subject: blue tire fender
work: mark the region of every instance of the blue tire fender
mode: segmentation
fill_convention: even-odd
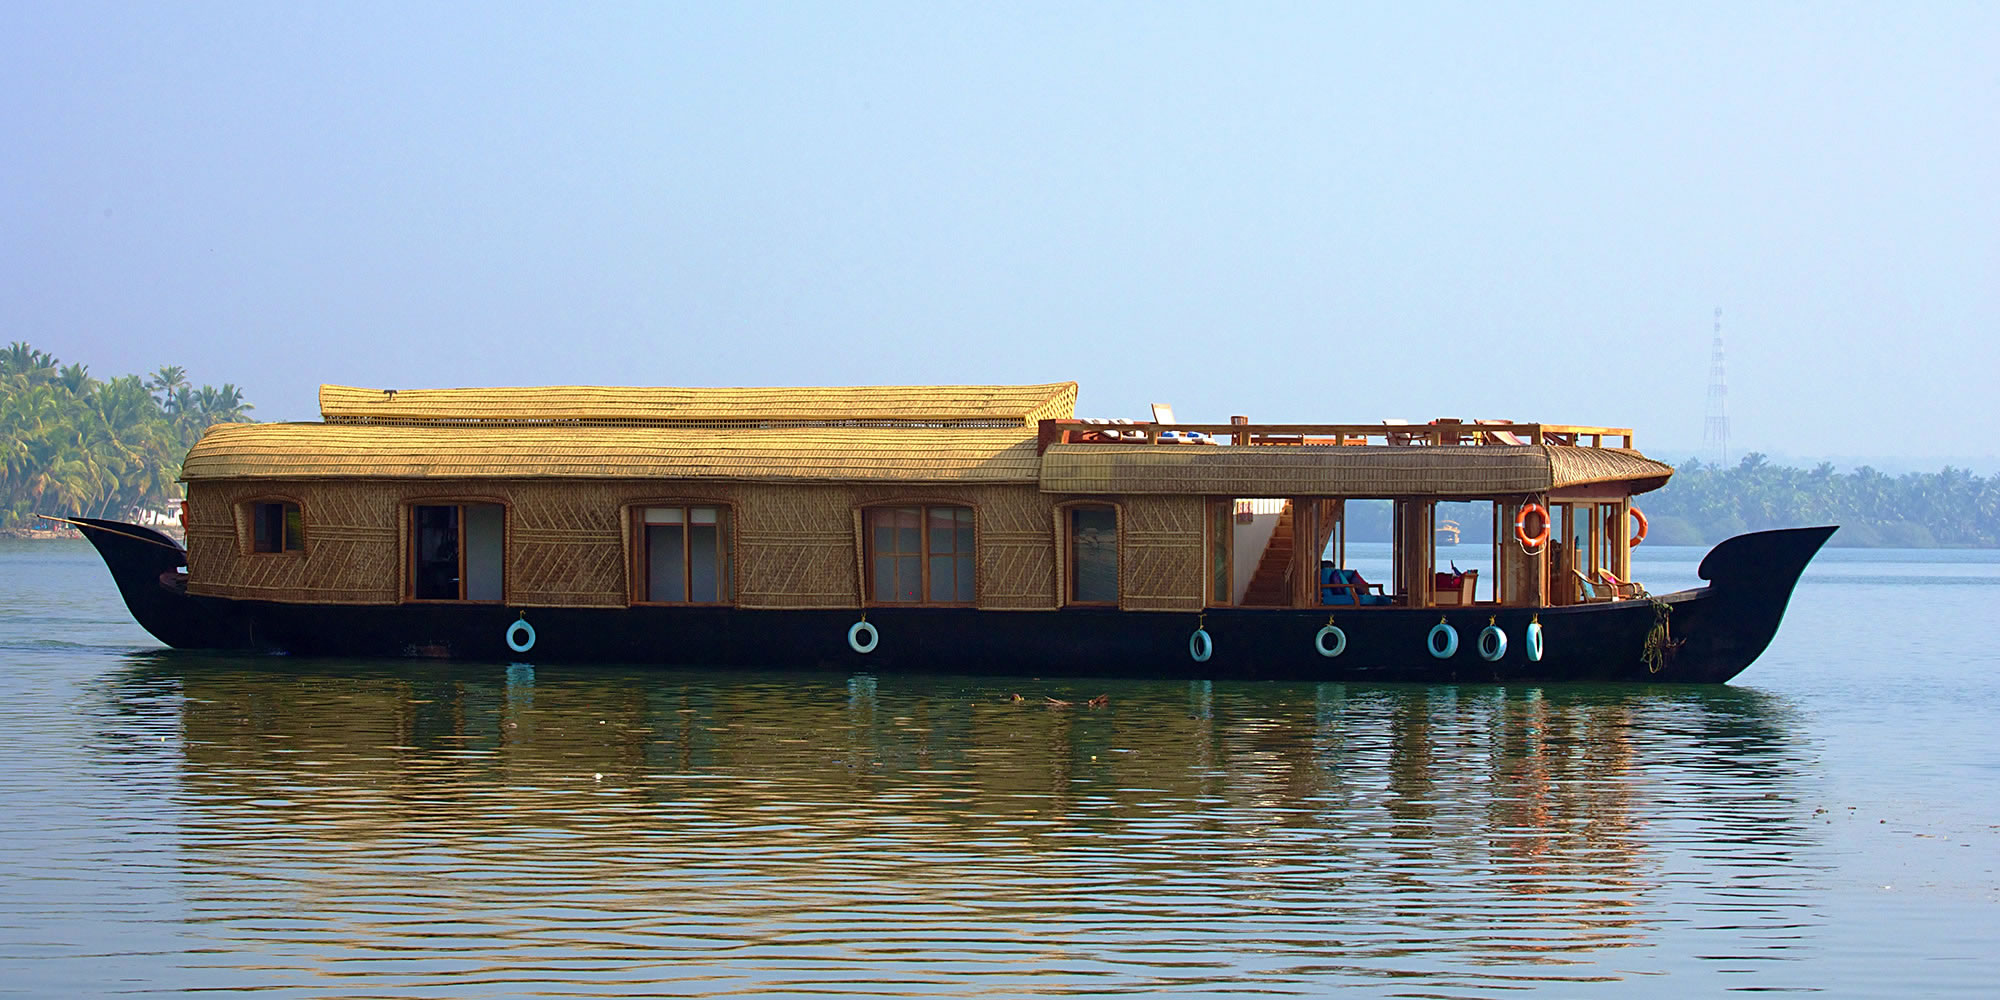
[[[1457,630],[1447,622],[1442,621],[1431,628],[1426,640],[1427,647],[1431,655],[1438,659],[1448,659],[1454,656],[1458,650],[1459,638]],[[1444,638],[1440,645],[1440,636]]]

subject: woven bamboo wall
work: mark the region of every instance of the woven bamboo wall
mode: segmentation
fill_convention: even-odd
[[[188,530],[191,592],[211,596],[299,603],[395,604],[402,599],[407,577],[402,546],[406,504],[423,499],[492,501],[508,505],[506,583],[507,603],[527,606],[620,607],[628,602],[629,529],[623,512],[636,502],[671,499],[726,504],[732,508],[736,605],[747,608],[853,608],[860,602],[856,505],[890,502],[962,504],[976,509],[978,606],[996,610],[1046,609],[1056,607],[1053,501],[1031,485],[934,488],[875,486],[799,486],[678,481],[342,481],[191,482]],[[280,499],[302,504],[305,552],[250,555],[247,502]]]
[[[394,603],[402,580],[396,519],[401,491],[397,483],[352,483],[330,491],[309,483],[190,483],[186,525],[191,593],[244,599],[369,604]],[[250,529],[243,504],[258,499],[299,501],[311,518],[306,527],[306,554],[248,554]]]
[[[1204,496],[1133,496],[1124,500],[1120,534],[1121,607],[1126,610],[1199,611],[1204,607]]]

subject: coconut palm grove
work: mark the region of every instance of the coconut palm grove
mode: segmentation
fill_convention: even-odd
[[[180,493],[177,483],[181,461],[194,441],[212,424],[244,421],[252,407],[234,384],[194,386],[180,366],[164,366],[150,375],[124,375],[100,381],[82,363],[69,364],[22,341],[0,350],[0,448],[4,448],[4,464],[0,466],[0,531],[17,532],[36,526],[36,514],[124,518],[139,510],[158,510]]]

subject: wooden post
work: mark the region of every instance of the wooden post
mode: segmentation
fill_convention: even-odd
[[[1421,596],[1422,606],[1429,607],[1436,605],[1435,574],[1435,523],[1436,501],[1427,499],[1419,502],[1412,548],[1417,560],[1417,591]]]
[[[1503,558],[1507,550],[1506,539],[1502,532],[1502,514],[1505,504],[1496,498],[1491,504],[1491,560],[1493,568],[1492,593],[1492,602],[1504,606],[1509,589],[1506,583],[1507,569]]]
[[[1512,526],[1519,516],[1521,508],[1537,498],[1523,497],[1509,502],[1502,507],[1499,529],[1503,534],[1500,557],[1507,568],[1503,575],[1506,582],[1507,603],[1511,606],[1541,607],[1549,605],[1549,588],[1552,558],[1547,543],[1535,554],[1525,552],[1513,535]],[[1551,542],[1557,537],[1554,513],[1550,512],[1548,522]]]
[[[1345,499],[1334,500],[1334,517],[1337,530],[1334,543],[1334,559],[1337,566],[1346,567],[1345,548],[1348,533],[1345,521]]]
[[[1435,502],[1428,499],[1401,499],[1394,501],[1394,527],[1395,565],[1397,569],[1397,592],[1406,596],[1404,602],[1406,607],[1429,607],[1435,604],[1432,576],[1435,559],[1434,518]]]
[[[1304,498],[1290,498],[1290,503],[1293,511],[1292,538],[1291,607],[1304,608],[1317,606],[1318,574],[1318,558],[1314,540],[1318,537],[1319,509],[1317,501]]]
[[[1407,580],[1407,565],[1404,523],[1407,505],[1401,500],[1391,500],[1392,581],[1391,588],[1406,605],[1409,600],[1409,586]]]
[[[1632,497],[1619,501],[1613,516],[1618,519],[1618,528],[1612,531],[1612,572],[1625,582],[1632,583]]]

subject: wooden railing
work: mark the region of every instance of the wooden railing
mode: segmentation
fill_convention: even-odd
[[[1052,419],[1039,421],[1038,452],[1054,444],[1124,443],[1141,444],[1178,443],[1175,438],[1196,435],[1225,446],[1475,446],[1556,445],[1634,448],[1632,429],[1562,424],[1439,420],[1426,424],[1232,424],[1156,423],[1104,424],[1075,419]]]

